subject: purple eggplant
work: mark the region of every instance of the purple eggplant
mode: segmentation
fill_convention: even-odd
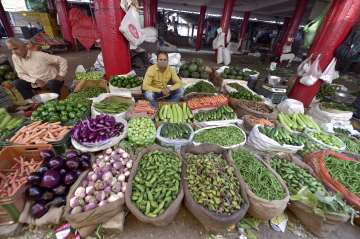
[[[77,162],[77,159],[69,159],[65,161],[65,163],[66,167],[70,170],[74,170],[78,169],[80,164],[78,160]]]
[[[41,182],[41,186],[50,189],[55,188],[59,186],[61,177],[58,171],[51,169],[44,174]]]
[[[60,156],[57,156],[55,157],[50,160],[49,159],[48,165],[50,169],[54,169],[57,170],[61,168],[63,166],[64,162],[64,158]]]
[[[63,179],[63,183],[68,186],[72,185],[76,180],[77,179],[77,175],[76,172],[72,171],[70,171],[66,173]]]
[[[43,165],[36,171],[39,173],[42,175],[43,175],[47,172],[49,168],[45,165]]]
[[[47,214],[48,209],[43,202],[38,202],[34,204],[31,208],[31,214],[34,218],[38,218],[42,217],[46,212]]]
[[[61,185],[51,190],[56,194],[54,195],[64,195],[66,193],[67,189],[67,187],[63,185]]]
[[[82,153],[80,157],[81,160],[87,160],[91,161],[91,155],[88,153]]]
[[[90,160],[85,159],[81,159],[80,164],[80,168],[83,170],[85,170],[91,167],[91,163]]]
[[[70,150],[65,153],[65,158],[69,160],[70,159],[75,159],[79,157],[79,153],[75,150]]]
[[[42,195],[43,194],[43,190],[40,188],[36,186],[30,186],[27,191],[27,193],[28,197],[35,200],[39,199]]]
[[[66,197],[64,196],[59,196],[53,199],[53,200],[46,204],[46,207],[50,208],[51,207],[58,207],[62,206],[66,204]]]
[[[60,175],[63,176],[67,173],[67,170],[64,168],[63,168],[59,170]]]
[[[41,174],[38,172],[34,172],[32,173],[27,177],[27,181],[32,185],[39,185],[41,181]]]
[[[43,160],[47,161],[53,158],[55,155],[54,151],[50,150],[44,150],[40,152],[40,155]]]
[[[47,191],[43,193],[41,197],[41,201],[42,200],[46,202],[51,201],[54,197],[54,193],[51,191]]]

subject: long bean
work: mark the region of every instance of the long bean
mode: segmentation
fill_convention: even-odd
[[[338,159],[331,156],[327,156],[326,158],[325,156],[325,166],[331,176],[342,184],[350,191],[358,196],[360,196],[360,162],[356,162],[352,161]]]
[[[284,198],[285,194],[284,190],[282,186],[274,174],[267,169],[256,157],[249,152],[242,149],[232,151],[232,155],[236,165],[239,170],[245,181],[250,187],[252,192],[259,197],[268,200],[279,200]]]

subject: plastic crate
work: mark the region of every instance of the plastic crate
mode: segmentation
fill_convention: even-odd
[[[13,146],[9,146],[0,151],[0,169],[6,169],[11,168],[15,162],[11,159],[17,157],[22,157],[26,160],[34,159],[35,160],[41,162],[40,152],[43,150],[52,149],[52,145],[45,144],[43,145],[35,145]],[[16,194],[10,197],[0,197],[0,225],[5,225],[9,224],[16,223],[25,205],[26,200],[25,193],[27,186],[25,183],[22,187],[20,187]]]

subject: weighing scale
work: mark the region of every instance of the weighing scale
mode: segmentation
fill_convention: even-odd
[[[259,93],[272,101],[273,104],[278,104],[287,98],[287,85],[275,85],[275,86],[268,84],[263,84],[259,90]]]

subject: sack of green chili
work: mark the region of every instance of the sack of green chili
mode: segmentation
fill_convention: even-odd
[[[345,199],[348,202],[357,210],[360,211],[360,165],[358,161],[343,154],[337,153],[331,150],[327,150],[305,155],[305,162],[309,164],[314,170],[318,176],[326,186],[335,191],[340,193]]]
[[[181,165],[182,163],[180,155],[169,149],[154,145],[145,149],[139,153],[133,165],[129,179],[125,196],[125,201],[128,208],[136,218],[143,222],[152,224],[156,226],[165,226],[172,222],[180,209],[184,194],[181,178]]]
[[[241,147],[240,149],[232,151],[232,158],[246,184],[246,191],[250,204],[248,213],[255,218],[266,221],[271,219],[283,213],[285,210],[290,197],[288,189],[285,183],[282,179],[269,165],[249,151]]]
[[[327,192],[323,196],[319,193],[315,196],[314,192],[324,192],[325,188],[316,177],[314,172],[311,167],[300,160],[289,154],[278,154],[267,161],[282,177],[287,183],[291,196],[288,207],[293,214],[297,217],[308,231],[319,237],[325,237],[344,223],[349,220],[349,214],[345,212],[345,206],[343,201],[338,201],[338,199]],[[324,198],[323,202],[317,198]],[[307,186],[306,190],[303,186]]]
[[[189,211],[193,214],[208,231],[215,232],[225,232],[227,228],[238,223],[245,215],[248,209],[249,205],[248,199],[245,190],[245,184],[231,158],[230,152],[218,146],[209,144],[204,144],[199,146],[187,145],[181,149],[181,155],[184,161],[183,168],[183,175],[182,179],[185,193],[185,205]]]

